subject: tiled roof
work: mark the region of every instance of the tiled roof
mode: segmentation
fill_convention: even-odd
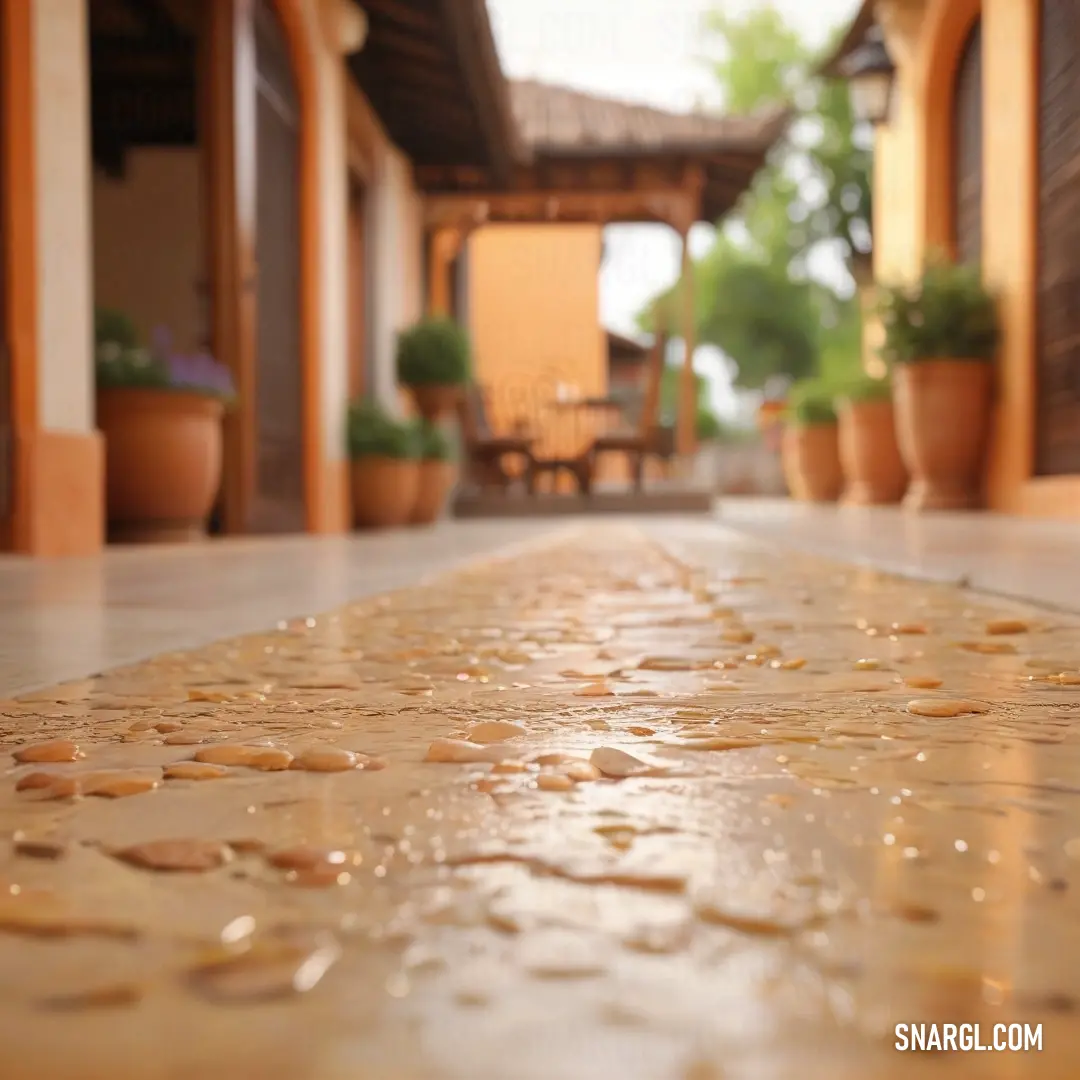
[[[831,53],[827,55],[818,70],[821,75],[832,78],[842,78],[844,61],[856,51],[866,40],[870,32],[876,24],[875,0],[863,0],[861,6],[849,25],[845,33]]]
[[[609,354],[609,358],[624,360],[642,361],[646,359],[649,353],[649,345],[607,329],[606,334]]]
[[[700,152],[737,153],[743,150],[753,153],[768,147],[779,135],[787,114],[779,108],[751,116],[718,117],[695,113],[676,113],[601,97],[527,79],[510,83],[512,109],[525,145],[536,153],[564,155],[607,153],[611,154]]]

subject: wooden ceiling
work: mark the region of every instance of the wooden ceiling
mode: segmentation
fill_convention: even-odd
[[[522,151],[494,43],[484,0],[363,0],[369,28],[363,49],[349,59],[349,68],[392,139],[419,166],[461,165],[490,170],[494,179],[503,181]]]
[[[112,171],[122,170],[126,150],[143,145],[194,145],[197,140],[197,111],[196,43],[201,17],[201,0],[89,0],[91,82],[92,142],[95,163]]]

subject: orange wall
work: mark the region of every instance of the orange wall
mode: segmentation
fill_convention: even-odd
[[[1080,477],[1040,478],[1033,476],[1036,299],[1035,294],[1036,177],[1038,0],[927,0],[924,9],[882,0],[877,10],[898,68],[897,107],[889,124],[878,131],[876,143],[874,223],[876,275],[887,281],[914,277],[927,250],[951,240],[952,96],[959,55],[972,21],[981,14],[983,59],[983,264],[987,283],[1000,295],[1003,339],[999,365],[999,383],[986,481],[990,507],[1007,512],[1080,518]]]
[[[603,395],[607,390],[606,341],[599,322],[599,281],[602,229],[597,225],[490,225],[477,230],[469,239],[469,323],[474,345],[477,380],[490,394],[492,428],[502,433],[520,419],[540,437],[540,453],[562,456],[579,451],[594,433],[596,423],[580,411],[552,409],[561,385],[582,396]]]

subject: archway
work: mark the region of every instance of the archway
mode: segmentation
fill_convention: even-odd
[[[1075,0],[1042,0],[1040,19],[1038,121],[1038,215],[1036,285],[1037,308],[1036,357],[1035,474],[1042,476],[1080,475],[1080,191],[1076,183],[1076,163],[1080,150],[1080,71],[1076,64],[1076,27]]]
[[[970,179],[965,188],[966,197],[961,201],[960,165],[982,158],[982,118],[972,115],[977,103],[981,112],[982,94],[974,89],[981,81],[981,0],[940,0],[930,7],[924,32],[930,44],[922,58],[919,96],[925,119],[924,153],[925,199],[924,251],[943,250],[955,256],[961,227],[969,230],[973,217],[979,214],[978,235],[981,250],[981,161],[977,200]],[[969,216],[963,227],[958,219],[961,211]],[[970,243],[974,234],[967,232],[966,238]]]

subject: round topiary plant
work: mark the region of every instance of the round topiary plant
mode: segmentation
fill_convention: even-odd
[[[402,384],[410,387],[436,385],[460,385],[469,381],[471,350],[467,334],[454,320],[445,318],[428,318],[399,333],[396,358],[398,379]]]
[[[427,420],[434,422],[452,412],[460,400],[461,388],[470,380],[471,364],[471,349],[468,336],[459,324],[449,318],[427,318],[404,331],[398,337],[396,363],[399,382],[410,389],[420,414]]]

